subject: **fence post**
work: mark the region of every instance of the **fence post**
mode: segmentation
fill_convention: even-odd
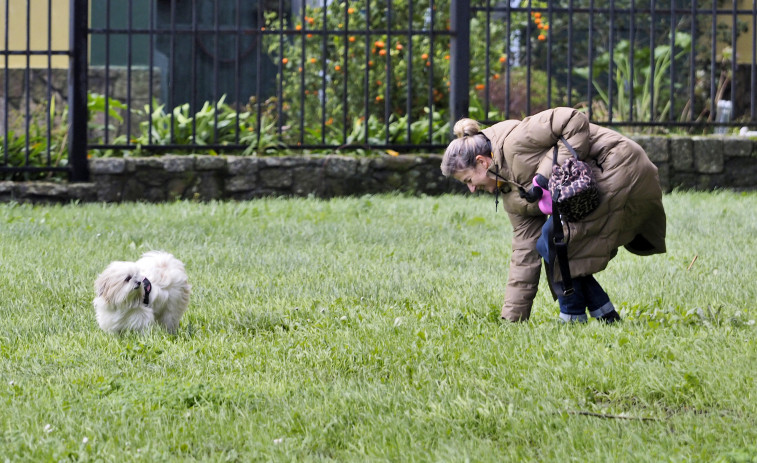
[[[87,97],[88,47],[88,0],[70,0],[69,59],[68,90],[69,118],[68,141],[70,173],[70,181],[81,182],[89,180],[89,172],[87,156],[87,126],[88,120]]]
[[[467,117],[469,109],[470,51],[470,0],[451,0],[450,7],[451,45],[450,56],[451,60],[450,77],[450,107],[451,127],[453,127],[456,121],[463,117]]]

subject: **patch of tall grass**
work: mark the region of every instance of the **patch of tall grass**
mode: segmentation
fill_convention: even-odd
[[[0,405],[0,455],[11,461],[180,461],[184,460],[405,461],[754,461],[757,455],[755,301],[753,237],[757,235],[757,194],[677,192],[664,197],[668,218],[668,254],[641,258],[622,251],[598,277],[626,320],[619,325],[561,325],[544,281],[528,323],[510,324],[498,320],[510,251],[510,226],[505,213],[496,213],[490,197],[460,196],[425,197],[377,196],[332,199],[265,199],[246,202],[44,206],[0,204]],[[177,336],[157,330],[144,334],[108,335],[97,328],[92,305],[94,277],[112,260],[132,260],[151,248],[168,250],[185,262],[194,293]]]

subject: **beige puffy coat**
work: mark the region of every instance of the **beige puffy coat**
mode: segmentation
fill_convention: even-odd
[[[537,172],[548,178],[552,168],[553,148],[557,143],[560,165],[571,155],[558,138],[563,136],[583,160],[591,165],[601,193],[601,201],[597,210],[579,222],[563,224],[568,246],[571,273],[573,277],[597,273],[605,268],[621,246],[638,255],[665,253],[666,220],[657,169],[637,143],[611,130],[589,123],[587,116],[571,108],[554,108],[520,120],[507,120],[481,131],[491,140],[493,163],[489,170],[492,178],[504,177],[507,181],[500,184],[504,208],[508,213],[513,229],[512,250],[502,318],[514,321],[528,319],[537,289],[541,270],[541,261],[535,247],[547,217],[540,212],[537,203],[529,203],[520,197],[517,186],[529,188]],[[629,243],[639,234],[652,246],[647,249],[634,249]],[[554,279],[560,282],[559,269]]]

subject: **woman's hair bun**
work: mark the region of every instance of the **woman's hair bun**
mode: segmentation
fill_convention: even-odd
[[[480,127],[477,121],[469,118],[464,118],[457,121],[453,129],[454,134],[459,138],[477,135],[480,131]]]

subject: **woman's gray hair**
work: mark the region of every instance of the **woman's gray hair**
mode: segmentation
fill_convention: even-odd
[[[465,118],[458,121],[455,125],[453,131],[458,138],[452,141],[448,146],[444,154],[441,165],[442,174],[446,177],[453,175],[457,172],[474,166],[475,162],[476,156],[480,155],[491,156],[491,151],[490,142],[486,136],[480,131],[480,126],[476,120]]]

